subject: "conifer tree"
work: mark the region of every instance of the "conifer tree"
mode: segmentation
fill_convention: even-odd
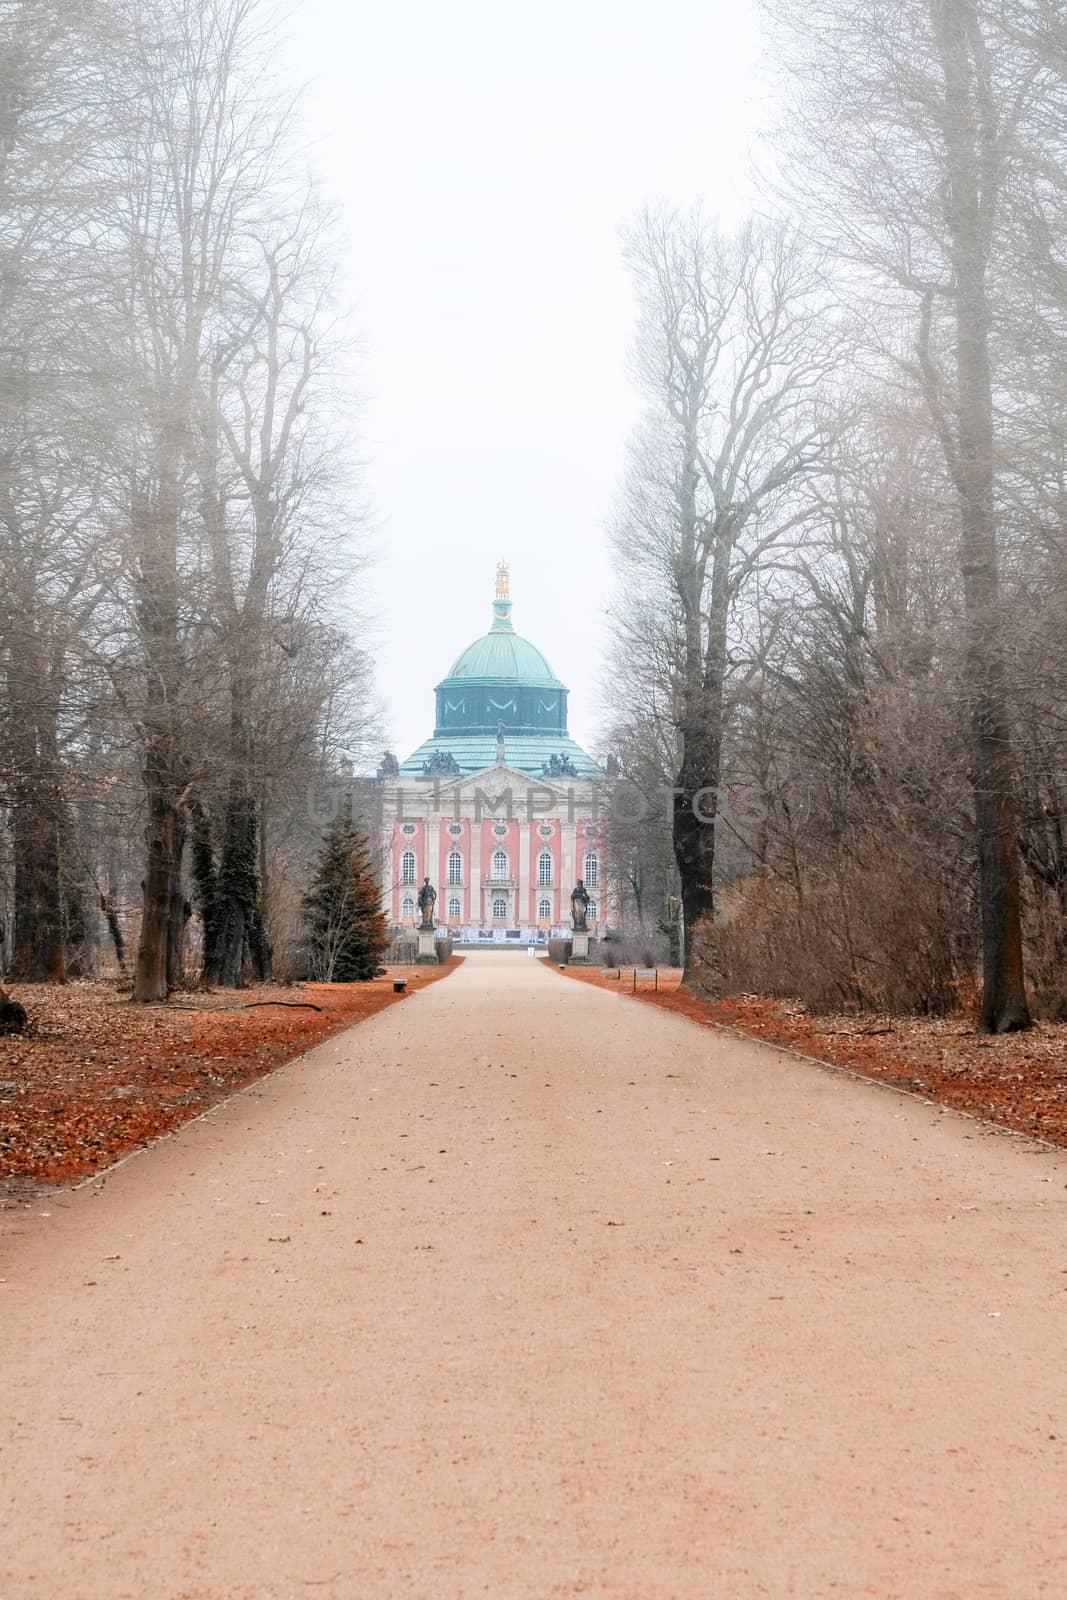
[[[321,981],[344,982],[371,979],[378,973],[388,939],[377,879],[372,866],[366,837],[346,808],[325,835],[314,880],[304,902],[309,975]]]

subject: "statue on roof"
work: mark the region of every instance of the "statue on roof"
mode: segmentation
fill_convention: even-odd
[[[571,777],[576,779],[580,775],[569,756],[553,753],[548,760],[543,763],[542,775],[547,778]]]
[[[423,763],[422,771],[424,776],[462,776],[462,770],[451,751],[438,749],[432,752]]]

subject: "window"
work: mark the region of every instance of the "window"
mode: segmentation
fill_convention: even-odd
[[[414,899],[410,897],[406,897],[403,902],[402,907],[402,917],[406,920],[414,919],[415,905]]]
[[[550,900],[546,899],[540,899],[538,906],[538,916],[540,921],[547,921],[551,919],[552,909]]]
[[[457,851],[452,851],[448,857],[448,884],[453,885],[460,885],[463,881],[463,862],[461,854]]]
[[[598,920],[598,902],[594,899],[590,899],[587,910],[587,916],[590,921],[595,922]]]
[[[507,853],[501,849],[493,853],[492,864],[492,878],[496,881],[502,881],[507,880],[509,874]]]
[[[551,886],[553,879],[552,873],[553,861],[551,853],[543,850],[538,857],[538,885],[542,887]]]
[[[584,885],[589,889],[597,887],[599,878],[599,860],[597,854],[593,852],[585,854],[584,863]]]
[[[450,921],[454,922],[458,922],[461,916],[461,902],[457,897],[451,897],[448,903],[448,913]]]
[[[416,880],[416,857],[414,851],[404,850],[401,859],[401,884],[405,885],[414,884]]]
[[[507,916],[507,899],[501,896],[498,896],[493,899],[492,906],[492,915],[495,920],[504,920]]]

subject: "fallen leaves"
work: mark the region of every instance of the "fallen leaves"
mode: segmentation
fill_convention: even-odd
[[[451,970],[458,959],[439,967],[392,968],[381,978],[358,984],[272,986],[234,992],[190,992],[170,1006],[135,1007],[110,984],[79,981],[62,986],[20,985],[15,989],[31,1020],[25,1034],[0,1039],[0,1178],[52,1184],[71,1181],[106,1167],[127,1152],[171,1130],[339,1030],[406,998],[393,992],[393,977],[400,972],[408,979],[407,995]]]
[[[961,1018],[810,1016],[799,1002],[744,995],[713,1002],[700,1000],[681,987],[680,972],[660,970],[658,990],[638,989],[635,999],[674,1011],[706,1025],[724,1024],[769,1043],[780,1044],[879,1081],[1056,1144],[1067,1146],[1067,1024],[1042,1022],[1023,1033],[991,1037],[980,1035]],[[604,980],[592,969],[568,968],[567,977],[620,993],[618,981]],[[635,998],[623,983],[621,992]]]

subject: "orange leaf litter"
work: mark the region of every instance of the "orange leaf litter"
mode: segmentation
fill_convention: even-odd
[[[658,992],[650,979],[638,979],[636,997],[633,992],[634,968],[623,968],[620,976],[601,977],[601,969],[568,967],[565,975],[683,1015],[706,1026],[726,1025],[764,1042],[781,1045],[817,1059],[1054,1144],[1067,1146],[1067,1023],[1039,1023],[1027,1032],[993,1037],[980,1034],[968,1017],[927,1018],[842,1015],[810,1016],[800,1002],[745,995],[712,1002],[699,999],[683,987],[678,969],[659,969]]]
[[[166,1006],[135,1006],[107,982],[74,982],[64,986],[12,985],[8,992],[24,1004],[32,1022],[25,1034],[0,1036],[0,1178],[36,1185],[71,1182],[107,1167],[121,1156],[171,1130],[328,1037],[404,998],[393,991],[394,978],[406,978],[409,993],[453,971],[461,957],[436,967],[390,967],[385,976],[363,983],[278,985],[226,991],[180,993]],[[321,1010],[252,1002],[310,1002]]]

